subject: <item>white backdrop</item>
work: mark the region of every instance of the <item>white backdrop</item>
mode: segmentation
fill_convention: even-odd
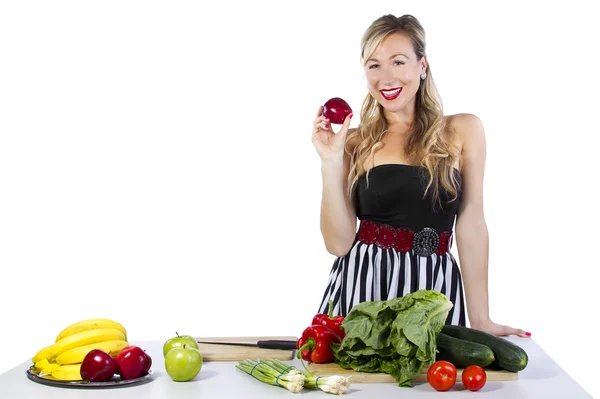
[[[234,335],[300,335],[316,311],[334,258],[325,251],[318,227],[321,190],[320,162],[310,140],[312,121],[319,105],[334,95],[348,100],[357,115],[367,87],[358,58],[361,34],[375,18],[387,13],[416,15],[426,29],[430,66],[443,98],[446,113],[475,113],[486,127],[488,156],[485,179],[485,210],[490,236],[490,307],[493,320],[527,330],[558,364],[594,396],[599,395],[591,368],[597,333],[592,326],[598,261],[596,196],[598,145],[597,103],[599,58],[592,37],[598,37],[598,25],[591,11],[574,0],[550,7],[544,2],[476,3],[405,1],[288,3],[218,1],[206,7],[195,2],[136,2],[20,1],[0,4],[0,343],[0,374],[19,364],[52,341],[63,327],[82,318],[109,317],[124,323],[132,340],[166,340],[177,332],[199,336]]]

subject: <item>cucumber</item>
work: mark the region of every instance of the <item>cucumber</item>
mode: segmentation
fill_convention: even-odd
[[[476,365],[482,367],[486,367],[493,363],[495,359],[493,351],[488,347],[481,344],[460,339],[441,333],[437,337],[437,350],[440,352],[436,354],[436,360],[445,360],[460,368],[465,368],[471,365]]]
[[[512,372],[517,372],[525,369],[528,363],[528,355],[522,348],[507,340],[489,333],[466,327],[451,325],[445,325],[440,332],[452,337],[488,346],[493,351],[495,358],[494,364],[504,370]]]

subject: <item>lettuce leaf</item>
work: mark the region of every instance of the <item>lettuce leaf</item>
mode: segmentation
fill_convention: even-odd
[[[394,377],[400,386],[412,388],[412,379],[420,373],[424,365],[435,362],[437,337],[445,323],[448,314],[453,305],[445,295],[433,290],[420,290],[405,296],[384,301],[363,302],[353,307],[342,323],[346,336],[341,344],[332,344],[331,346],[336,358],[335,362],[345,369],[351,369],[362,372],[384,372]]]

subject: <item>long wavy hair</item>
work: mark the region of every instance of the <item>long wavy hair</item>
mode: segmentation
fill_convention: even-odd
[[[410,132],[404,155],[411,165],[424,167],[428,173],[429,177],[424,196],[431,190],[431,196],[435,207],[442,204],[440,186],[450,194],[449,203],[458,198],[458,183],[454,171],[454,165],[459,156],[459,150],[451,145],[452,140],[444,136],[446,128],[442,103],[434,82],[429,62],[426,71],[426,78],[422,81],[416,94],[415,117],[410,128]],[[346,150],[350,157],[350,168],[348,178],[348,194],[352,195],[360,176],[365,173],[365,165],[369,157],[374,165],[374,153],[383,146],[382,140],[387,131],[387,122],[383,112],[383,108],[369,92],[362,104],[359,128],[347,135],[346,142]],[[363,35],[361,42],[361,62],[363,67],[385,38],[394,33],[400,33],[410,38],[418,61],[425,55],[425,32],[418,20],[409,14],[398,17],[391,15],[384,15],[373,22]],[[368,182],[370,167],[366,177]]]

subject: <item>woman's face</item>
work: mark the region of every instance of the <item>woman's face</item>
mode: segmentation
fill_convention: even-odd
[[[426,56],[418,61],[410,39],[406,36],[398,33],[387,36],[366,63],[365,70],[369,92],[387,111],[394,112],[402,110],[409,104],[413,104],[415,96],[421,81],[420,75],[426,70]]]

